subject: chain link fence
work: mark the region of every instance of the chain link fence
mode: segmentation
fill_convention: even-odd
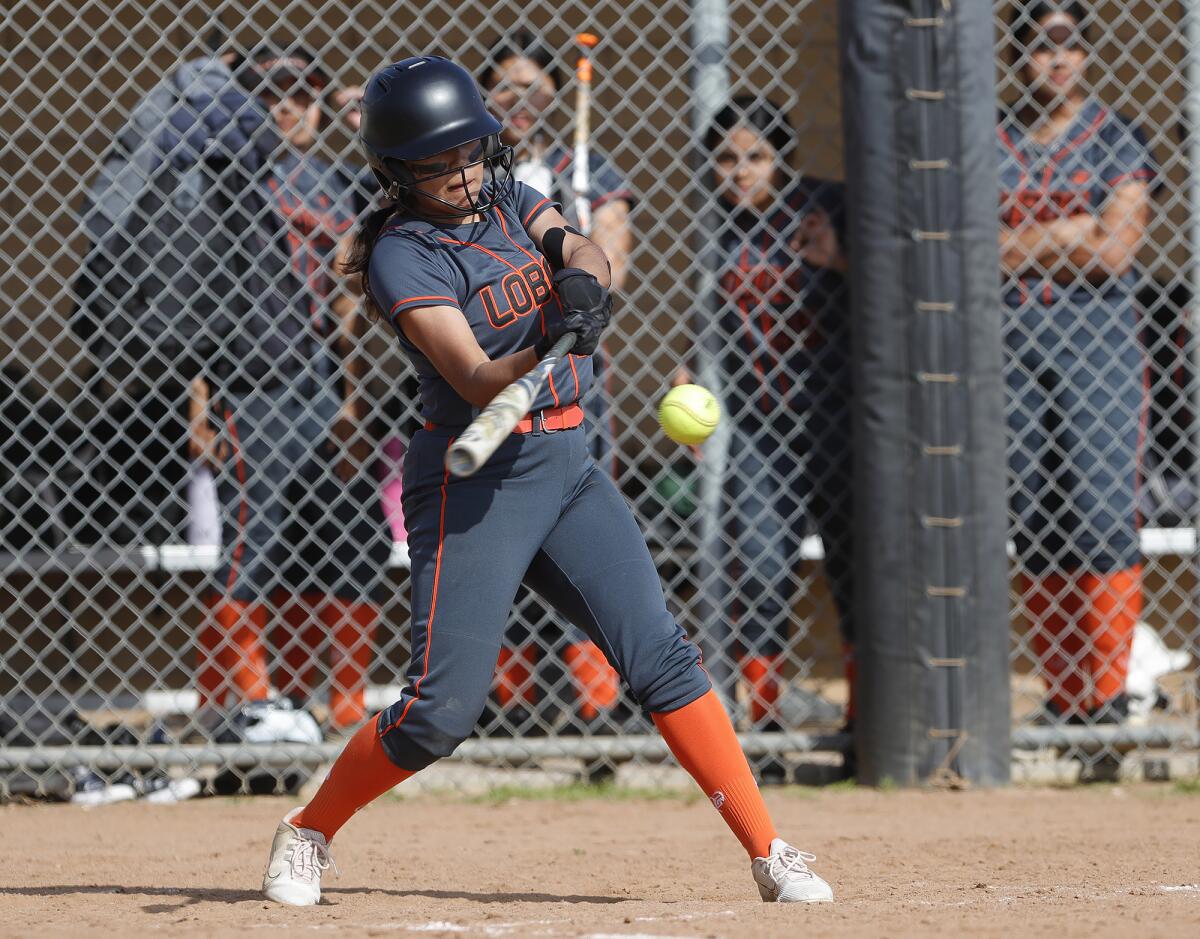
[[[412,54],[447,54],[476,74],[517,151],[517,173],[576,213],[570,171],[577,31],[597,33],[590,203],[593,236],[617,259],[620,305],[606,348],[603,388],[587,402],[594,451],[635,508],[679,620],[698,641],[764,782],[790,779],[798,764],[837,776],[852,724],[851,391],[845,284],[857,262],[844,256],[835,3],[830,2],[366,3],[355,8],[312,2],[15,2],[2,16],[4,374],[0,474],[0,789],[101,799],[190,795],[189,777],[221,791],[293,789],[339,749],[349,728],[398,697],[408,659],[402,460],[417,427],[415,378],[386,324],[369,324],[336,264],[344,237],[374,196],[353,143],[357,90],[378,65]],[[1087,22],[1013,27],[1009,4],[997,5],[1009,404],[1014,518],[1014,741],[1025,751],[1051,750],[1093,766],[1134,746],[1181,755],[1195,738],[1195,446],[1191,277],[1188,6],[1128,1],[1089,8]],[[451,785],[485,785],[496,766],[601,779],[658,764],[667,753],[591,645],[532,594],[519,594],[478,736],[461,747]],[[701,452],[667,442],[655,422],[656,403],[674,381],[719,389],[726,419]],[[1082,105],[1061,123],[1028,64],[1081,57]],[[213,118],[230,87],[249,97],[274,144]]]
[[[1055,740],[1092,770],[1115,768],[1118,749],[1196,739],[1195,661],[1196,373],[1193,201],[1196,148],[1191,115],[1196,75],[1192,4],[1105,3],[997,6],[1001,108],[999,134],[1006,378],[1014,575],[1014,699],[1025,742]]]

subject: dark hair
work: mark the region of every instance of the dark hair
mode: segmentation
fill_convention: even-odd
[[[369,278],[369,268],[372,252],[384,228],[397,209],[397,204],[389,203],[368,213],[359,226],[345,261],[342,265],[342,273],[348,275],[360,275],[361,284],[368,316],[375,321],[384,317],[384,311],[373,294]]]
[[[751,95],[742,95],[734,98],[715,115],[704,137],[704,146],[710,153],[718,149],[725,137],[736,127],[743,126],[756,131],[772,145],[784,163],[788,162],[795,143],[795,132],[784,110],[771,100]]]
[[[522,28],[507,36],[498,37],[491,45],[485,65],[477,79],[483,90],[490,90],[497,82],[497,70],[506,62],[515,58],[528,58],[550,77],[558,91],[563,87],[563,76],[556,64],[556,58],[532,31]]]
[[[257,91],[266,77],[275,72],[289,73],[306,82],[312,89],[316,98],[321,98],[323,92],[331,83],[317,56],[307,48],[294,42],[278,39],[271,39],[255,47],[243,67],[243,84],[252,90]]]
[[[1039,26],[1041,20],[1047,16],[1056,13],[1063,13],[1073,19],[1086,41],[1089,12],[1085,4],[1079,0],[1018,0],[1014,5],[1010,20],[1010,30],[1016,46],[1015,54],[1019,56],[1028,46],[1030,36]]]

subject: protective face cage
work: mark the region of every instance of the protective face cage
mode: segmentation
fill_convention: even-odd
[[[447,210],[438,217],[457,218],[488,211],[498,205],[511,193],[514,182],[512,177],[513,149],[502,144],[497,134],[482,138],[483,152],[480,158],[449,171],[418,177],[413,174],[404,161],[388,157],[382,158],[383,172],[376,170],[376,175],[389,198],[412,207],[416,188],[419,184],[457,172],[469,199],[468,206],[460,206],[422,191],[424,197],[443,206]],[[484,178],[477,193],[472,193],[467,178],[467,172],[474,167],[484,166]]]

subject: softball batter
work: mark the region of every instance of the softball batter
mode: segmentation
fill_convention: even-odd
[[[603,649],[640,705],[650,714],[680,763],[696,780],[751,856],[753,875],[766,902],[829,901],[833,892],[805,863],[814,859],[778,838],[727,716],[700,664],[697,651],[668,613],[655,569],[632,514],[607,476],[589,459],[578,400],[591,382],[590,358],[610,317],[608,260],[594,244],[567,228],[557,204],[510,178],[511,155],[469,74],[446,59],[419,56],[388,66],[372,77],[364,97],[361,142],[380,183],[401,208],[379,210],[365,221],[351,257],[351,268],[363,272],[368,303],[390,319],[418,374],[425,428],[415,435],[406,457],[404,502],[412,566],[412,659],[403,696],[354,735],[310,804],[289,813],[276,831],[263,888],[271,900],[296,905],[316,904],[332,838],[355,811],[452,750],[469,735],[484,705],[510,605],[522,581],[540,593]],[[577,336],[575,352],[554,371],[530,414],[479,473],[452,479],[443,466],[446,449],[472,418],[502,388],[534,367],[555,341],[569,331]]]

